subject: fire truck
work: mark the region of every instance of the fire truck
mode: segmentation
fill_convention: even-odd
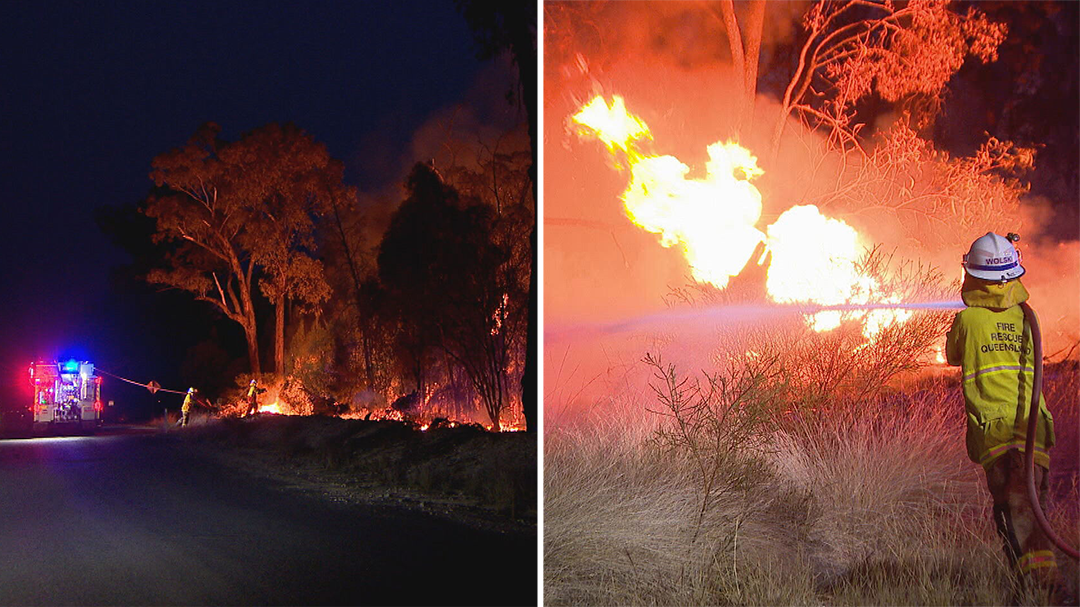
[[[69,360],[61,362],[36,362],[29,367],[30,382],[34,392],[34,400],[30,408],[34,432],[48,429],[67,430],[93,430],[102,424],[102,403],[100,397],[101,376],[96,375],[93,363]]]

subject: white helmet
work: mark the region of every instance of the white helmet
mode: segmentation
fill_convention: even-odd
[[[963,258],[963,265],[967,273],[974,277],[985,280],[1006,282],[1021,277],[1025,272],[1025,268],[1020,264],[1021,258],[1019,251],[1012,244],[1013,238],[1018,241],[1019,237],[1012,234],[1007,238],[994,233],[988,233],[973,242],[969,251]]]

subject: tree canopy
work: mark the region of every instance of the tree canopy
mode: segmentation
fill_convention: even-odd
[[[261,370],[253,288],[257,281],[263,294],[278,308],[275,338],[275,366],[282,373],[284,365],[284,309],[287,298],[312,306],[328,299],[330,290],[322,275],[322,265],[314,255],[314,218],[325,212],[335,197],[349,197],[353,192],[342,184],[342,164],[331,159],[323,146],[294,125],[270,124],[245,134],[233,143],[221,139],[219,125],[207,122],[183,146],[155,157],[150,175],[158,189],[146,201],[144,212],[156,221],[155,241],[173,243],[163,266],[147,273],[150,282],[191,292],[199,301],[207,301],[243,328],[247,340],[250,366],[254,374]]]

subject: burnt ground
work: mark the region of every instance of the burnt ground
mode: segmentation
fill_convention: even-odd
[[[170,430],[194,447],[200,447],[225,465],[291,485],[298,490],[317,492],[337,501],[408,508],[480,528],[507,533],[537,533],[537,448],[535,434],[490,432],[475,426],[430,429],[424,433],[401,422],[352,420],[318,416],[307,417],[264,414],[250,419],[205,420],[183,431]]]

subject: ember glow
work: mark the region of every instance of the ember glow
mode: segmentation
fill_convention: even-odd
[[[280,403],[276,399],[273,403],[262,405],[258,408],[258,413],[264,413],[278,415],[284,414],[281,409]]]
[[[375,406],[361,407],[341,413],[339,417],[346,419],[354,419],[370,421],[394,421],[410,424],[422,431],[427,431],[432,428],[452,428],[469,425],[479,425],[492,432],[493,426],[483,415],[482,405],[479,401],[472,403],[472,412],[448,406],[446,402],[438,402],[429,396],[425,400],[414,407],[406,410],[396,409],[390,406]],[[500,422],[502,432],[526,431],[525,419],[520,405],[516,402],[503,411]]]
[[[858,271],[857,262],[866,246],[855,229],[839,219],[826,217],[813,205],[791,207],[763,232],[756,226],[762,214],[762,196],[751,181],[763,174],[753,153],[735,142],[713,143],[707,147],[706,175],[701,179],[687,177],[692,169],[674,156],[649,155],[638,148],[637,142],[652,139],[645,121],[629,113],[622,98],[615,95],[610,105],[599,95],[572,117],[581,137],[595,137],[605,144],[619,169],[630,168],[629,184],[621,196],[627,217],[636,225],[659,236],[662,247],[680,247],[695,280],[722,289],[744,269],[758,244],[764,242],[771,259],[765,286],[769,297],[777,303],[809,303],[831,306],[842,304],[899,303],[899,298],[882,293],[877,280]],[[807,323],[816,331],[832,330],[845,320],[861,321],[864,335],[869,338],[891,323],[905,321],[913,313],[902,309],[828,311],[806,316]]]
[[[414,424],[420,431],[426,431],[433,427],[450,428],[471,424],[478,424],[489,430],[493,430],[491,424],[467,419],[460,419],[452,412],[429,402],[420,406],[414,411],[405,412],[388,407],[365,409],[343,413],[337,416],[346,419],[359,419],[371,421],[393,421]],[[519,405],[505,410],[501,424],[501,431],[506,432],[524,431],[526,427],[525,420]],[[258,414],[285,415],[302,415],[280,398],[269,403],[261,405],[258,410]],[[246,405],[238,403],[237,407],[242,409]]]

